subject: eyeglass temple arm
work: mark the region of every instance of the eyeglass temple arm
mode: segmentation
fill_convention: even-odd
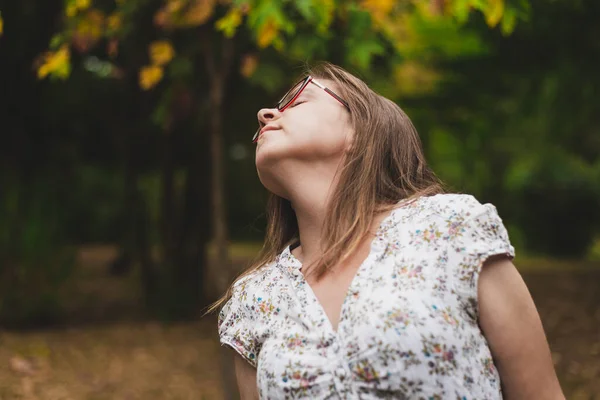
[[[350,109],[348,104],[341,98],[336,94],[333,91],[317,82],[313,79],[312,82],[335,98],[338,101],[349,110]]]

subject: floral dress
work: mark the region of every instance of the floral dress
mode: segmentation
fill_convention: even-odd
[[[287,246],[273,262],[238,281],[234,286],[233,295],[220,312],[218,326],[221,343],[230,346],[257,369],[257,387],[261,399],[478,399],[502,399],[501,384],[487,342],[478,325],[478,278],[483,262],[492,255],[502,254],[512,258],[514,253],[505,228],[493,205],[480,203],[471,195],[441,194],[400,203],[380,225],[368,256],[360,266],[348,290],[342,306],[338,329],[334,330],[325,312],[301,272],[301,265]]]

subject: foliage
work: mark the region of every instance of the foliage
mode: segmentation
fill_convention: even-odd
[[[38,182],[27,188],[5,190],[0,202],[0,325],[14,327],[25,327],[31,324],[42,325],[56,323],[61,317],[62,308],[60,296],[70,275],[74,260],[72,251],[62,241],[61,224],[62,220],[56,197],[52,198],[51,186],[42,182]]]
[[[592,245],[595,231],[599,226],[589,222],[600,219],[600,213],[597,206],[600,198],[598,188],[593,186],[592,169],[579,160],[573,158],[569,159],[565,152],[548,152],[543,159],[533,163],[532,167],[522,170],[526,176],[519,189],[514,191],[515,201],[524,206],[515,213],[526,233],[525,242],[528,248],[540,253],[563,257],[582,257]]]
[[[429,155],[435,169],[456,188],[476,194],[481,198],[495,203],[515,235],[530,252],[573,257],[583,256],[600,230],[600,214],[596,205],[600,203],[600,146],[598,124],[600,105],[594,93],[600,82],[594,71],[600,68],[598,48],[593,38],[595,34],[595,17],[600,11],[598,4],[558,0],[551,6],[542,1],[532,1],[532,12],[536,17],[528,24],[520,25],[511,37],[503,37],[481,25],[470,25],[479,35],[488,51],[466,60],[449,59],[443,64],[449,78],[436,93],[404,101],[412,106],[411,115],[417,116],[420,132],[426,132]],[[577,30],[570,29],[574,25],[580,26]]]
[[[438,54],[456,56],[481,51],[481,45],[477,37],[460,29],[473,11],[481,12],[490,28],[500,25],[504,35],[512,32],[518,20],[528,16],[528,1],[482,0],[383,1],[379,0],[301,0],[289,2],[275,2],[263,0],[230,1],[218,2],[214,0],[162,0],[153,2],[153,23],[160,38],[150,44],[150,65],[139,66],[139,84],[145,90],[153,89],[165,76],[164,70],[173,61],[177,61],[172,40],[179,33],[207,26],[232,39],[238,32],[251,38],[257,50],[246,55],[240,69],[242,76],[251,77],[260,67],[260,53],[267,54],[270,47],[283,56],[301,60],[327,57],[325,49],[343,37],[343,64],[368,72],[375,58],[385,59],[398,66],[394,74],[397,90],[394,94],[414,93],[419,87],[426,91],[433,89],[440,76],[434,70],[433,62]],[[114,71],[119,71],[118,48],[120,43],[136,32],[139,16],[146,3],[141,1],[118,1],[112,5],[101,0],[65,0],[63,30],[55,35],[50,44],[50,50],[38,65],[38,75],[42,78],[49,76],[60,79],[68,77],[71,60],[64,46],[69,46],[84,54],[101,45],[106,49],[100,53]],[[411,84],[417,75],[423,75],[424,85]],[[162,59],[157,63],[156,54]]]
[[[51,101],[43,109],[52,109],[50,118],[64,124],[56,126],[56,142],[77,154],[72,164],[81,173],[73,198],[72,216],[66,218],[69,228],[77,225],[78,219],[85,220],[89,231],[81,229],[76,239],[91,238],[109,240],[109,230],[122,231],[113,234],[113,240],[121,235],[133,242],[127,223],[148,236],[148,247],[159,242],[161,257],[156,266],[160,282],[181,292],[181,281],[194,281],[175,270],[184,264],[177,257],[183,248],[198,247],[203,239],[197,235],[185,242],[179,237],[191,214],[186,204],[205,204],[197,201],[207,196],[202,174],[211,170],[205,164],[192,169],[196,159],[210,158],[206,151],[210,144],[203,139],[215,121],[223,123],[226,145],[241,147],[242,135],[255,120],[255,110],[249,110],[248,104],[266,103],[289,82],[287,71],[300,62],[328,59],[359,74],[381,93],[396,100],[440,93],[453,77],[444,63],[487,55],[489,48],[483,37],[491,28],[500,35],[508,35],[528,14],[528,2],[520,0],[403,0],[303,0],[280,2],[263,0],[233,1],[197,0],[64,0],[48,45],[34,63],[39,83],[59,96],[58,85],[47,85],[46,80],[69,80],[65,87],[77,88],[78,98],[63,91],[64,103]],[[250,238],[258,236],[240,221],[256,214],[264,200],[250,158],[234,160],[228,178],[231,198],[245,198],[243,206],[228,205],[237,228]],[[469,139],[465,151],[457,150],[456,154],[476,160],[473,165],[453,163],[448,144],[463,145],[462,138],[454,129],[438,126],[423,135],[437,152],[432,161],[448,166],[443,170],[466,182],[482,170],[478,181],[489,175],[476,156],[479,141]],[[110,151],[100,150],[104,172],[96,174],[85,168],[86,144],[96,141],[119,149],[117,162]],[[77,114],[85,109],[74,98],[98,108],[89,120]],[[236,104],[236,118],[228,118],[223,104]],[[113,221],[135,214],[135,218],[118,226]],[[152,177],[152,189],[146,190],[143,175]],[[102,90],[102,102],[87,96]],[[200,255],[188,255],[197,270]],[[128,210],[122,204],[134,197]],[[173,295],[173,304],[183,298]],[[93,204],[93,211],[88,210],[87,203]],[[473,21],[485,25],[481,29]]]

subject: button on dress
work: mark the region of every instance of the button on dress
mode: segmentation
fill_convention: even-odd
[[[486,340],[479,327],[477,284],[483,262],[492,255],[503,254],[512,259],[514,253],[505,228],[493,205],[479,203],[473,196],[460,194],[441,194],[410,201],[402,201],[380,225],[367,257],[359,267],[343,302],[337,332],[333,329],[328,317],[300,270],[302,265],[292,254],[288,245],[273,261],[235,283],[232,296],[219,313],[218,327],[221,343],[231,347],[257,369],[257,387],[261,399],[478,399],[502,399],[500,380]]]

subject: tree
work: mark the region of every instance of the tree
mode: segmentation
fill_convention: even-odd
[[[455,78],[440,91],[417,102],[435,110],[420,123],[434,133],[430,153],[437,169],[460,188],[494,201],[505,218],[515,247],[537,254],[573,258],[585,256],[600,228],[597,205],[600,201],[600,145],[597,118],[600,110],[593,91],[600,85],[598,75],[592,72],[598,69],[600,57],[594,39],[595,22],[600,8],[595,1],[575,2],[560,0],[551,3],[535,0],[530,3],[534,17],[530,23],[519,26],[508,39],[481,26],[475,26],[488,49],[487,53],[468,60],[449,60],[445,67]],[[578,30],[570,29],[577,24]]]
[[[119,0],[115,1],[65,0],[62,29],[51,39],[49,51],[40,57],[37,71],[39,78],[67,79],[72,69],[73,50],[83,61],[83,67],[102,78],[132,81],[133,73],[137,74],[140,88],[148,93],[142,102],[155,109],[154,120],[165,132],[161,234],[164,263],[173,267],[183,262],[177,258],[185,238],[174,239],[181,226],[175,223],[175,199],[173,162],[169,144],[177,125],[189,112],[190,103],[195,103],[207,120],[212,163],[212,229],[219,255],[217,265],[228,266],[223,167],[223,106],[231,90],[232,72],[237,68],[250,84],[256,84],[270,91],[280,90],[288,81],[277,70],[278,66],[299,60],[326,58],[360,72],[391,98],[416,91],[434,90],[441,77],[435,64],[440,55],[460,56],[482,51],[477,35],[460,29],[472,11],[481,11],[490,27],[500,25],[503,33],[511,33],[517,20],[527,16],[526,1],[506,3],[502,0],[361,1],[306,0],[292,2],[189,0]],[[140,250],[149,277],[153,276],[147,245],[141,245]],[[139,53],[139,34],[143,30],[148,41],[147,56]],[[219,279],[217,290],[222,291],[230,275],[213,272],[213,277]],[[204,71],[204,79],[198,79],[190,91],[194,71]],[[198,191],[198,182],[192,183],[188,174],[188,192]],[[147,278],[148,291],[156,292],[151,283],[158,278]],[[204,248],[203,238],[197,237],[198,242],[190,246]],[[134,188],[135,177],[127,185]],[[195,269],[193,260],[188,269]],[[390,77],[395,84],[389,86]]]

